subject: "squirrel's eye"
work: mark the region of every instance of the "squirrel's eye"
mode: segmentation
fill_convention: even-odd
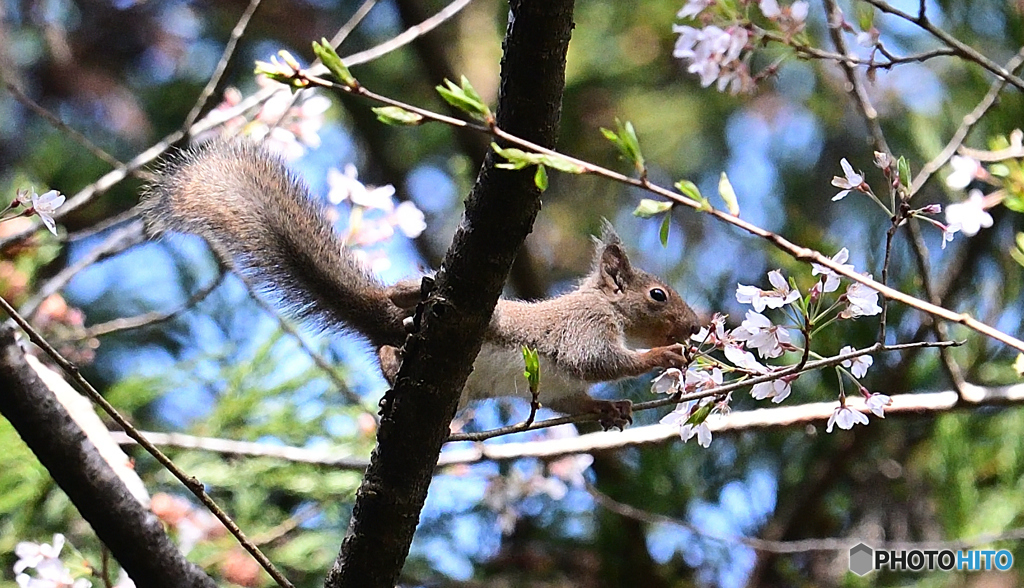
[[[652,299],[658,302],[663,302],[667,301],[667,296],[664,290],[658,288],[654,288],[650,290],[649,294]]]

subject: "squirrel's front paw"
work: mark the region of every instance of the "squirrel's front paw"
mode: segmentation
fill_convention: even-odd
[[[615,427],[622,431],[627,424],[632,424],[632,402],[629,400],[605,401],[595,400],[592,411],[599,415],[598,421],[605,431]]]
[[[645,362],[650,370],[657,367],[666,368],[680,368],[686,366],[688,361],[685,355],[685,346],[682,344],[674,344],[669,346],[659,347],[654,348],[644,353]]]

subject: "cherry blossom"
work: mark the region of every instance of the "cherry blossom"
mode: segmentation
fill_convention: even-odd
[[[57,235],[56,226],[52,215],[66,200],[65,196],[54,190],[48,191],[41,195],[37,195],[32,189],[28,194],[31,201],[31,206],[26,212],[26,214],[37,214],[48,230],[55,235]]]
[[[959,223],[955,223],[951,225],[940,225],[943,231],[941,248],[945,249],[947,243],[952,241],[954,239],[955,233],[960,231],[960,227]]]
[[[686,4],[678,11],[677,18],[689,18],[696,17],[708,7],[716,2],[716,0],[687,0]]]
[[[849,430],[857,423],[867,425],[869,421],[867,416],[846,406],[842,405],[837,407],[828,420],[826,430],[827,433],[831,433],[834,425],[838,425],[840,429]]]
[[[758,362],[755,358],[753,354],[735,345],[727,345],[724,350],[725,357],[735,366],[753,373],[762,374],[766,374],[769,372],[768,368]]]
[[[707,342],[716,347],[720,347],[732,343],[734,339],[731,334],[725,330],[725,320],[727,316],[720,313],[715,313],[712,317],[709,327],[703,327],[695,334],[690,336],[692,340],[702,343]]]
[[[981,228],[992,227],[993,219],[985,209],[984,197],[980,190],[970,190],[967,201],[951,204],[946,207],[946,220],[951,227],[955,225],[967,236],[972,236],[978,233]]]
[[[886,170],[890,169],[895,163],[892,156],[886,152],[874,151],[874,163],[879,169]]]
[[[776,309],[793,302],[800,297],[799,290],[791,288],[789,284],[782,275],[780,270],[772,270],[768,275],[769,280],[774,287],[772,291],[765,291],[753,286],[738,284],[736,298],[738,302],[751,304],[757,312],[761,312],[766,308]]]
[[[841,166],[846,177],[834,176],[831,185],[843,189],[833,197],[831,201],[837,201],[843,199],[852,191],[862,191],[864,180],[862,175],[855,172],[849,162],[845,158],[841,158]]]
[[[752,82],[747,65],[739,59],[749,40],[749,34],[744,27],[735,26],[724,29],[712,25],[699,29],[686,25],[673,25],[673,32],[680,34],[675,45],[673,56],[690,61],[687,72],[699,74],[702,87],[708,87],[717,80],[717,87],[720,92],[729,86],[734,93],[750,88]]]
[[[684,378],[683,372],[676,368],[668,368],[655,378],[652,383],[652,392],[660,394],[674,394],[678,392],[682,389]]]
[[[391,184],[370,189],[358,180],[358,172],[354,165],[350,163],[346,165],[343,173],[335,169],[329,169],[327,179],[329,188],[328,199],[331,203],[336,205],[347,200],[356,205],[366,208],[382,210],[389,213],[393,211],[395,206],[393,199],[396,190]]]
[[[696,436],[698,444],[702,447],[708,448],[712,440],[712,434],[706,421],[697,425],[689,424],[682,425],[680,429],[680,436],[684,442]]]
[[[746,342],[747,346],[755,348],[763,358],[771,358],[781,356],[791,341],[789,331],[774,324],[765,316],[752,310],[748,310],[745,319],[738,328],[732,332],[735,339]]]
[[[953,170],[951,174],[947,176],[945,181],[947,186],[956,190],[964,190],[973,180],[985,177],[986,172],[979,162],[973,158],[959,155],[953,155],[950,160],[949,163]]]
[[[781,14],[781,10],[778,4],[777,0],[759,0],[759,6],[761,11],[764,16],[770,19],[778,18]]]
[[[282,50],[275,55],[271,56],[270,62],[256,60],[256,73],[266,75],[288,77],[293,75],[302,69],[298,61],[288,51]]]
[[[812,263],[812,275],[823,275],[825,279],[823,287],[823,292],[832,292],[837,290],[840,284],[841,276],[825,266],[816,263]],[[854,265],[845,263],[849,257],[849,253],[848,249],[844,247],[831,257],[832,261],[852,271],[854,270]]]
[[[861,31],[856,36],[856,43],[862,47],[871,48],[876,46],[881,32],[876,28],[873,27],[867,31]]]
[[[226,113],[236,110],[243,100],[242,93],[230,86],[224,92],[223,100],[208,117],[213,120],[219,120],[220,124],[195,136],[194,142],[203,143],[218,137],[232,138],[240,134],[246,134],[257,142],[263,142],[266,147],[286,160],[292,161],[304,155],[308,148],[318,148],[321,143],[319,132],[325,122],[325,114],[332,103],[330,99],[311,90],[307,90],[298,94],[282,91],[274,92],[262,105],[252,121],[241,115],[227,117]],[[258,75],[255,82],[262,88],[284,89],[284,85],[265,75]],[[274,59],[275,63],[268,63],[272,74],[291,75],[292,66]]]
[[[871,316],[881,313],[881,308],[878,304],[878,292],[873,289],[858,282],[854,282],[847,288],[846,297],[849,305],[840,314],[841,318],[855,318],[861,316]]]
[[[718,367],[714,367],[710,371],[695,369],[688,370],[685,375],[684,382],[685,391],[692,392],[711,389],[720,386],[723,381],[723,375],[721,371]]]
[[[19,558],[14,565],[13,570],[16,574],[22,573],[25,569],[34,568],[38,565],[45,559],[54,559],[59,558],[59,555],[65,543],[65,535],[58,533],[53,535],[53,540],[52,544],[27,542],[19,542],[15,547],[15,554]]]
[[[688,422],[696,411],[708,404],[711,400],[706,398],[699,402],[679,403],[675,410],[659,420],[661,424],[680,427],[680,437],[684,443],[696,436],[699,445],[706,448],[711,444],[712,436],[707,420],[708,413],[700,423],[696,424]]]
[[[873,363],[873,358],[869,355],[865,354],[852,359],[845,360],[840,364],[845,368],[849,369],[853,376],[857,378],[862,378]],[[845,346],[840,349],[840,355],[845,355],[856,350],[851,346]]]
[[[891,405],[891,397],[887,395],[879,393],[873,393],[868,396],[866,400],[866,404],[869,409],[873,413],[880,418],[884,418],[884,407]]]
[[[411,201],[406,201],[399,204],[389,219],[408,238],[417,238],[426,228],[425,217],[422,211]]]
[[[19,558],[13,566],[16,582],[19,588],[88,588],[92,585],[89,580],[82,578],[75,579],[60,557],[60,553],[65,543],[65,537],[61,534],[54,534],[52,544],[38,544],[31,542],[20,542],[15,547],[15,553]],[[35,578],[24,572],[31,569],[35,571]]]
[[[753,398],[757,400],[762,400],[766,398],[772,398],[772,402],[777,404],[782,402],[791,394],[791,381],[787,378],[780,378],[775,380],[760,383],[753,386],[750,393]]]
[[[785,6],[781,7],[776,0],[760,0],[759,6],[763,15],[770,20],[778,22],[783,30],[787,33],[791,35],[796,33],[803,29],[808,12],[809,6],[807,2],[802,0],[798,0],[790,6]]]

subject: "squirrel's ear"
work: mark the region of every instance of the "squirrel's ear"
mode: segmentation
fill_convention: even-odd
[[[602,227],[602,236],[599,244],[595,261],[595,272],[598,278],[599,287],[613,293],[622,293],[633,278],[633,269],[620,240],[609,222],[605,220]]]
[[[601,235],[600,242],[604,244],[621,244],[621,240],[610,221],[606,218],[602,218],[601,227]]]

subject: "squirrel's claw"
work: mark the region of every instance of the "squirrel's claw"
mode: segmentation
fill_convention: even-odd
[[[597,401],[594,406],[594,412],[599,415],[598,421],[604,430],[608,430],[614,427],[623,430],[627,424],[632,424],[632,402],[629,400],[620,400],[616,401]]]

